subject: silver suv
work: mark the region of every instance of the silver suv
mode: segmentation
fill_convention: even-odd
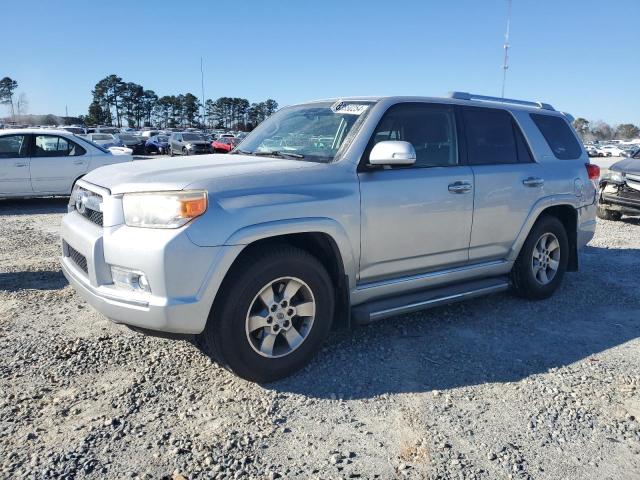
[[[106,317],[139,330],[196,335],[203,350],[241,377],[257,381],[271,381],[291,374],[311,359],[334,324],[365,324],[403,313],[509,289],[530,300],[547,298],[557,289],[566,271],[578,270],[578,250],[592,238],[595,226],[597,166],[592,166],[570,123],[570,116],[542,103],[494,98],[455,92],[448,98],[401,97],[330,99],[284,108],[262,123],[230,154],[128,163],[94,170],[77,183],[62,225],[63,270],[75,289]]]
[[[181,155],[207,154],[212,153],[212,149],[210,143],[200,134],[189,132],[173,132],[169,139],[169,152],[170,156]]]

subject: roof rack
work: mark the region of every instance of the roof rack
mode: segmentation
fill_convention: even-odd
[[[530,106],[548,110],[555,111],[554,107],[547,103],[521,100],[504,98],[473,94],[466,92],[461,92],[455,91],[449,93],[448,97],[461,100],[473,100],[495,102],[514,104],[517,105]]]

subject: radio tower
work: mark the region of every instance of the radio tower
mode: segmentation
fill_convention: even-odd
[[[508,10],[506,31],[505,35],[504,52],[503,74],[503,80],[502,85],[501,98],[504,98],[506,80],[506,76],[508,68],[508,64],[509,56],[508,57],[509,47],[510,24],[511,20],[511,10],[512,0],[508,0]]]

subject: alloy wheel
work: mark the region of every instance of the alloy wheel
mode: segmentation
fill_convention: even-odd
[[[286,356],[301,346],[310,334],[315,317],[316,305],[313,293],[308,285],[302,280],[292,277],[283,277],[272,281],[264,286],[254,298],[246,315],[245,329],[247,338],[253,350],[260,355],[269,358],[277,358]]]

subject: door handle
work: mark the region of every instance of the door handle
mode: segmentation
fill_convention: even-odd
[[[527,186],[528,187],[539,187],[544,185],[544,179],[537,177],[527,177],[522,181],[523,185]]]
[[[86,163],[82,160],[75,160],[73,163],[73,164],[78,165],[83,165]]]
[[[472,190],[472,186],[469,182],[456,181],[456,182],[449,184],[448,187],[449,192],[458,194],[462,194],[467,193]]]
[[[27,167],[28,165],[28,163],[22,162],[18,162],[14,163],[14,166],[17,167]]]

